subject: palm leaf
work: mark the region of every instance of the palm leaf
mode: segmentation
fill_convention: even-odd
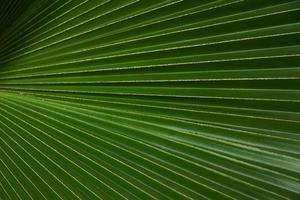
[[[216,0],[212,1],[182,0],[99,0],[95,1],[69,0],[37,0],[25,1],[4,1],[0,8],[0,119],[0,199],[144,199],[300,199],[300,193],[300,56],[300,0],[295,0]]]

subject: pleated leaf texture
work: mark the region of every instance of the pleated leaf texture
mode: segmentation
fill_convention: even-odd
[[[247,200],[300,200],[300,0],[2,0],[0,7],[0,199],[7,200],[29,199],[36,200],[77,200],[124,200],[170,200],[201,199],[224,200],[228,199]]]

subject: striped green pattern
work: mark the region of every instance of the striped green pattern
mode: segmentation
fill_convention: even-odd
[[[2,0],[0,7],[0,200],[30,199],[35,200],[73,200],[77,199],[88,200],[100,199],[105,200],[155,200],[213,199],[262,200],[300,199],[300,0],[29,0]]]

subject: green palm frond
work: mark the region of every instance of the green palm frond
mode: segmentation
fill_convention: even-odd
[[[101,199],[105,200],[166,199],[182,200],[187,199],[260,199],[300,199],[300,0],[294,0],[140,0],[49,0],[15,1],[4,0],[0,10],[0,199],[80,199],[84,200]]]

